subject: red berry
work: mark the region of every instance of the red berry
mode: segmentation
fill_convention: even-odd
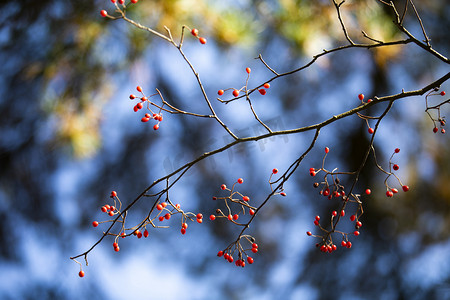
[[[250,209],[249,212],[249,214],[253,216],[255,213],[256,212],[252,209]]]
[[[200,213],[199,212],[196,216],[197,219],[202,219],[203,217],[204,216]]]
[[[346,246],[347,248],[351,248],[352,247],[352,243],[349,241],[348,241]]]
[[[161,223],[164,219],[164,216],[159,216],[159,218],[158,218]]]
[[[137,3],[139,1],[137,0],[132,0],[129,2],[133,3]]]
[[[258,252],[258,248],[253,248],[250,250],[254,253],[257,253]]]
[[[234,89],[232,93],[233,95],[233,96],[237,97],[239,94],[239,90],[235,89]]]
[[[280,195],[282,196],[286,196],[286,193],[285,192],[281,192]]]
[[[346,247],[347,246],[347,242],[346,241],[342,241],[341,244],[342,247]]]
[[[358,222],[357,220],[356,225],[359,229],[362,225],[363,224],[359,221]]]
[[[234,214],[233,217],[234,220],[237,220],[239,218],[238,214]]]
[[[102,17],[106,17],[108,14],[106,10],[101,10],[100,13]]]
[[[205,38],[201,37],[200,36],[199,40],[201,44],[206,44],[207,42],[207,40]]]
[[[442,134],[446,134],[444,133],[446,132],[444,128],[442,128],[441,131]]]
[[[121,251],[120,250],[120,247],[116,246],[118,247],[114,247],[114,251],[117,252]]]
[[[149,234],[148,230],[145,230],[143,234],[143,235],[146,239],[149,235]]]
[[[368,128],[368,132],[369,134],[373,134],[374,133],[374,129],[372,128]]]
[[[248,67],[247,66],[246,71],[249,75],[251,73],[251,69]]]
[[[387,197],[393,197],[393,192],[391,191],[387,191],[386,194]]]
[[[314,220],[314,225],[318,226],[319,225],[319,221],[318,220]]]
[[[218,96],[219,94],[220,96],[224,94],[224,90],[219,90],[218,92]]]
[[[394,163],[393,168],[396,172],[399,168],[400,167],[396,164],[395,165]]]
[[[142,109],[143,107],[143,106],[142,102],[140,102],[136,104],[136,106],[138,109]],[[149,116],[148,118],[150,118]]]
[[[327,147],[325,147],[325,152],[326,154],[330,152],[328,151],[331,150]]]
[[[249,201],[250,200],[248,196],[244,196],[243,199],[243,201]]]
[[[197,221],[200,225],[203,221],[203,219],[197,219]]]
[[[313,234],[309,231],[308,231],[305,233],[309,236],[311,236]]]
[[[140,86],[138,86],[136,87],[137,91],[142,93],[142,87]]]
[[[441,96],[445,96],[446,94],[446,92],[445,91],[441,91],[440,94]]]
[[[272,171],[273,174],[277,174],[278,173],[278,169],[274,168]]]
[[[368,99],[367,102],[368,103],[372,102],[373,100],[372,99]]]
[[[400,151],[399,147],[398,149],[397,147],[394,151],[395,153],[399,153]]]
[[[315,220],[320,221],[320,216],[317,215],[315,218]]]
[[[337,211],[333,211],[332,214],[332,216],[337,216]]]
[[[151,119],[144,117],[143,117],[141,120],[141,122],[147,122]]]
[[[316,172],[314,171],[310,171],[310,176],[314,177],[316,174]]]
[[[187,223],[183,223],[182,226],[182,228],[187,229],[188,228],[188,224]]]
[[[234,217],[230,214],[228,215],[228,219],[231,221],[233,218]]]
[[[433,130],[434,133],[437,133],[438,132],[438,128],[436,127],[434,127]]]
[[[217,254],[218,257],[220,257],[224,254],[223,251],[219,251]]]
[[[84,277],[85,275],[84,271],[80,270],[82,271],[79,271],[78,275],[80,276],[78,277]]]
[[[162,202],[161,205],[164,207],[162,208],[166,208],[168,204],[166,202]]]
[[[326,188],[323,192],[324,197],[325,196],[327,196],[331,193],[330,192],[329,188]]]
[[[399,193],[398,192],[398,190],[396,188],[392,188],[391,190],[393,194]]]
[[[137,112],[139,109],[136,104],[133,108],[134,112]]]
[[[340,213],[341,217],[344,217],[345,215],[345,211],[343,210],[342,209]]]
[[[222,184],[221,187],[222,190],[225,190],[226,189],[226,185],[224,184]]]
[[[154,130],[158,130],[159,128],[159,124],[155,124],[153,127]]]
[[[249,256],[248,258],[247,256],[247,261],[249,264],[253,264],[254,260],[253,258]]]
[[[117,192],[116,191],[112,191],[110,197],[112,198],[117,196]]]
[[[405,185],[403,186],[402,187],[403,191],[405,192],[409,191],[409,186]]]
[[[191,34],[194,36],[198,36],[199,31],[197,31],[199,30],[195,28],[191,30]]]
[[[101,209],[102,212],[107,212],[107,209],[104,205]]]
[[[162,210],[163,208],[164,207],[160,204],[159,204],[156,206],[157,210]]]
[[[136,98],[137,97],[133,94],[132,94],[128,97],[132,100]]]
[[[261,95],[265,95],[266,94],[266,90],[264,89],[260,89],[258,90]]]
[[[243,182],[243,179],[241,178],[240,178],[236,181],[240,184],[244,183]]]
[[[168,220],[171,218],[171,215],[168,213],[166,213],[164,217],[167,221]]]
[[[355,221],[356,217],[356,215],[351,215],[350,217],[350,221],[353,221],[351,222]]]
[[[370,189],[366,189],[365,193],[368,195],[372,194],[371,193],[371,190]]]
[[[263,87],[267,89],[270,88],[270,84],[268,83],[266,83],[262,86],[265,86]]]
[[[360,101],[361,99],[361,102],[364,98],[364,94],[359,94],[358,97]]]
[[[180,232],[182,232],[180,233],[184,235],[186,233],[186,229],[185,228],[181,228]]]
[[[215,215],[210,215],[210,217],[209,217],[211,221],[213,221],[217,218],[216,217]]]
[[[97,227],[99,224],[97,221],[93,221],[92,224],[93,227]]]
[[[337,247],[334,243],[332,246],[332,251],[336,251],[337,249]]]
[[[258,248],[258,244],[256,243],[252,243],[252,248]]]
[[[354,231],[354,235],[357,236],[361,233],[358,231]]]

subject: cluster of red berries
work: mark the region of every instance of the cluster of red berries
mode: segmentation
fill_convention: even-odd
[[[238,97],[241,91],[247,89],[248,80],[251,72],[251,68],[247,67],[245,70],[248,75],[247,76],[246,85],[239,89],[233,88],[229,88],[224,90],[222,89],[218,90],[218,95],[221,96],[228,90],[232,90],[232,94],[234,97]],[[262,87],[260,88],[258,88],[258,92],[262,95],[264,95],[267,93],[267,89],[271,88],[269,83],[264,83]]]
[[[148,217],[138,226],[130,228],[126,228],[123,226],[119,234],[115,234],[110,232],[107,234],[114,236],[113,248],[115,252],[119,252],[120,248],[118,242],[118,237],[124,238],[131,235],[135,236],[139,239],[143,237],[146,238],[149,236],[149,232],[146,228],[147,225],[157,228],[162,226],[156,226],[153,222],[156,218],[161,222],[165,220],[169,220],[174,214],[182,214],[181,224],[181,234],[185,235],[188,225],[185,221],[189,220],[194,221],[195,219],[198,223],[202,223],[203,219],[203,215],[200,213],[196,214],[189,212],[184,212],[181,208],[180,204],[173,204],[169,199],[167,203],[166,201],[157,203],[155,207],[156,215],[152,218]],[[120,214],[120,222],[124,224],[126,219],[126,214],[121,214],[121,208],[122,204],[116,191],[112,191],[110,196],[115,202],[111,205],[107,204],[101,207],[101,211],[112,217],[116,214]],[[92,224],[93,227],[98,227],[100,223],[109,222],[115,222],[111,219],[103,222],[93,221]],[[81,270],[79,274],[80,278],[84,276],[84,272]],[[127,230],[129,234],[126,233]]]
[[[116,5],[117,8],[117,4],[122,5],[124,7],[126,7],[125,2],[125,0],[111,0],[112,3]],[[100,13],[101,16],[104,17],[108,16],[108,14],[106,10],[101,10]],[[138,0],[129,0],[131,1],[129,2],[134,4],[138,2]]]
[[[218,257],[225,257],[223,258],[231,264],[234,260],[233,254],[236,250],[238,253],[238,258],[234,264],[238,267],[245,267],[246,263],[250,264],[254,264],[254,259],[245,252],[250,251],[253,253],[258,253],[258,244],[254,243],[254,238],[247,236],[243,236],[251,245],[251,249],[243,249],[239,241],[229,246],[224,250],[219,251],[217,254]]]
[[[151,110],[150,105],[154,105],[149,99],[149,97],[155,96],[160,94],[154,94],[148,97],[144,95],[143,91],[141,86],[137,86],[137,91],[141,93],[143,97],[137,97],[136,95],[132,94],[128,97],[132,100],[139,99],[140,101],[133,108],[134,112],[138,112],[140,110],[144,107],[144,104],[147,104],[147,110],[151,112],[150,113],[146,113],[143,118],[142,116],[141,122],[145,123],[151,120],[152,119],[156,120],[157,122],[153,127],[154,130],[158,130],[160,125],[159,125],[161,121],[162,123],[163,118],[162,113],[162,108],[164,104],[160,107],[158,112],[157,113]]]
[[[191,34],[195,37],[198,38],[199,42],[202,44],[206,44],[207,42],[206,38],[202,37],[200,37],[198,36],[199,32],[198,29],[195,28],[191,30]]]
[[[398,193],[398,189],[390,187],[387,183],[388,178],[392,175],[397,179],[401,186],[403,191],[405,192],[409,191],[409,186],[407,185],[403,185],[398,177],[392,172],[387,172],[387,178],[385,179],[386,191],[386,196],[389,197],[393,197],[395,193],[396,194]],[[399,154],[400,150],[399,148],[396,148],[390,158],[389,163],[390,168],[392,167],[393,170],[396,171],[400,168],[398,164],[392,163],[392,160],[395,154]]]
[[[309,236],[320,238],[322,242],[316,244],[320,251],[327,253],[331,253],[337,250],[337,246],[333,243],[332,234],[334,233],[342,235],[342,247],[351,248],[352,244],[348,239],[349,235],[359,236],[360,232],[357,230],[362,226],[362,222],[359,219],[363,213],[362,207],[362,203],[360,199],[360,195],[351,194],[347,196],[344,190],[344,186],[340,182],[336,169],[332,171],[328,171],[324,166],[326,157],[331,150],[326,146],[324,150],[325,154],[322,163],[322,167],[318,169],[314,168],[309,168],[310,175],[314,177],[318,173],[322,171],[325,173],[323,182],[315,182],[313,185],[314,188],[322,187],[318,193],[330,199],[341,199],[340,209],[332,211],[330,219],[331,229],[328,230],[320,225],[321,216],[315,216],[313,223],[324,233],[321,235],[315,235],[310,231],[305,232]],[[337,223],[346,215],[345,207],[350,203],[357,203],[357,213],[350,216],[350,221],[355,223],[355,231],[351,232],[344,232],[336,230]],[[370,195],[372,190],[366,189],[364,194]],[[329,177],[331,177],[331,183],[329,183]]]
[[[212,222],[217,218],[226,218],[230,221],[237,224],[236,222],[238,219],[241,213],[245,214],[247,208],[249,214],[252,215],[255,213],[256,208],[249,204],[250,197],[242,194],[238,191],[235,191],[235,184],[241,184],[245,181],[241,178],[238,178],[236,182],[232,186],[231,190],[224,184],[221,185],[221,190],[228,191],[229,195],[222,197],[217,197],[215,196],[211,199],[216,200],[223,200],[228,210],[226,214],[220,209],[215,210],[217,215],[212,214],[209,218]],[[229,202],[234,203],[240,205],[239,213],[235,213],[234,214]]]
[[[320,183],[316,182],[313,185],[314,188],[319,188],[317,187],[322,186],[321,191],[320,189],[319,194],[324,196],[331,200],[333,197],[338,198],[342,197],[342,200],[347,200],[346,194],[344,190],[344,186],[340,184],[340,181],[338,177],[333,175],[332,173],[324,168],[325,159],[330,150],[327,146],[324,150],[325,154],[323,161],[322,167],[318,169],[312,167],[309,169],[309,173],[312,177],[316,176],[319,172],[323,171],[325,172],[324,181]],[[332,184],[329,184],[327,178],[329,174],[332,179]]]
[[[433,106],[430,107],[428,103],[428,97],[431,96],[445,96],[446,92],[445,91],[437,92],[440,90],[437,88],[428,93],[425,98],[426,102],[426,109],[425,111],[433,122],[434,126],[433,127],[433,132],[436,133],[440,130],[443,135],[446,131],[444,127],[446,124],[445,117],[441,117],[440,113],[440,109],[442,105],[448,102],[449,100],[445,101],[440,104]],[[430,114],[429,110],[437,110],[437,118],[435,118]]]
[[[320,238],[324,241],[321,243],[317,243],[316,246],[321,251],[325,253],[331,253],[337,250],[337,246],[333,242],[330,232],[323,228],[320,224],[320,216],[316,216],[314,220],[314,225],[319,227],[326,234],[323,236],[317,235],[313,235],[311,231],[306,231],[306,235]],[[358,236],[360,235],[359,228],[362,227],[362,222],[357,219],[362,215],[353,214],[349,218],[351,222],[355,222],[355,229],[352,233],[347,233],[340,231],[335,230],[332,232],[338,233],[342,235],[342,239],[341,246],[347,248],[352,248],[352,242],[350,242],[348,236],[351,235]],[[339,216],[341,218],[345,216],[345,210],[342,209],[338,214],[338,211],[333,211],[331,215],[331,224],[333,224],[334,218]]]

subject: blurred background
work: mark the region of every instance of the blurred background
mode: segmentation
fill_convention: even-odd
[[[433,124],[425,112],[425,96],[396,101],[389,115],[382,122],[375,141],[378,163],[386,168],[394,148],[402,149],[393,161],[401,166],[397,174],[412,190],[386,199],[383,175],[370,159],[356,188],[359,193],[370,187],[372,194],[363,198],[364,212],[360,237],[352,238],[353,248],[324,255],[314,247],[317,240],[304,234],[310,229],[315,234],[314,215],[327,216],[338,204],[318,195],[308,168],[321,166],[325,145],[331,149],[326,162],[327,169],[356,170],[370,137],[365,122],[353,115],[323,129],[315,148],[284,187],[288,197],[272,197],[249,230],[260,246],[253,265],[241,269],[215,256],[238,236],[240,229],[221,220],[191,225],[184,237],[179,232],[178,217],[167,222],[171,228],[152,230],[148,239],[124,239],[119,253],[114,252],[108,239],[90,254],[85,278],[78,278],[79,266],[68,258],[86,251],[101,235],[102,226],[92,229],[91,221],[105,219],[99,208],[109,202],[109,192],[115,189],[126,205],[155,180],[203,153],[227,144],[231,137],[214,121],[166,114],[158,132],[148,123],[140,123],[142,113],[133,112],[134,102],[127,97],[140,84],[147,95],[159,88],[167,101],[182,109],[208,114],[194,76],[173,46],[121,20],[113,21],[100,17],[101,8],[113,15],[115,7],[108,1],[0,1],[0,113],[0,299],[415,299],[450,299],[450,162],[448,134],[433,134]],[[323,50],[346,43],[330,1],[270,0],[199,1],[187,0],[143,0],[129,7],[128,16],[163,33],[166,25],[178,38],[182,24],[197,28],[208,41],[204,46],[188,35],[183,49],[198,71],[210,100],[215,98],[219,89],[243,87],[246,78],[245,67],[253,68],[248,87],[256,87],[273,76],[256,58],[260,54],[279,73],[300,67]],[[348,50],[325,56],[305,71],[273,81],[265,96],[253,95],[253,105],[262,120],[278,131],[317,123],[359,105],[358,94],[363,92],[367,98],[421,88],[449,72],[446,64],[413,45],[385,48]],[[257,204],[270,192],[268,180],[273,167],[283,172],[308,147],[313,133],[272,138],[238,146],[199,163],[171,190],[172,200],[187,209],[209,216],[218,206],[210,197],[220,195],[220,184],[230,185],[240,177],[245,179],[239,189]],[[354,41],[366,42],[360,30],[383,42],[403,38],[393,25],[391,12],[376,1],[349,1],[342,6],[343,18]],[[444,1],[432,0],[415,3],[434,48],[448,58],[449,48],[450,6]],[[224,105],[213,101],[216,112],[240,137],[263,133],[243,100]],[[405,26],[421,40],[421,29],[409,6]],[[129,220],[139,220],[152,203],[141,202]],[[340,177],[342,185],[351,185],[353,177]],[[377,116],[385,107],[378,105],[369,112]],[[442,107],[441,116],[449,116],[448,105]],[[444,99],[435,95],[430,101],[437,104]],[[448,81],[441,88],[450,92]]]

